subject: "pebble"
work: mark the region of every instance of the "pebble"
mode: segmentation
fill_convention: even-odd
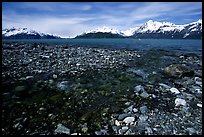
[[[128,106],[130,105],[130,102],[126,102],[125,105]]]
[[[140,111],[143,115],[144,114],[148,111],[147,106],[143,106],[141,108],[140,106]]]
[[[179,94],[181,92],[179,90],[175,88],[171,88],[170,91],[175,94]]]
[[[167,89],[170,89],[171,87],[165,84],[161,83],[159,83],[159,85]]]
[[[133,111],[134,113],[138,112],[138,109],[134,108],[133,107]]]
[[[137,86],[133,89],[135,89],[134,92],[137,93],[141,91],[144,91],[144,87],[140,85]]]
[[[186,101],[185,100],[180,98],[176,98],[175,101],[175,106],[180,106],[181,105],[186,106]]]
[[[95,134],[98,135],[102,135],[102,132],[100,131],[95,131]]]
[[[20,130],[24,127],[19,123],[21,122],[19,122],[13,126],[15,129]]]
[[[126,123],[126,124],[130,124],[130,123],[135,121],[135,117],[127,117],[122,121]]]
[[[81,135],[81,133],[73,133],[70,135]]]
[[[121,125],[119,121],[117,120],[115,120],[115,124],[116,126],[120,126]]]
[[[144,98],[148,98],[149,96],[149,94],[145,91],[141,93],[140,96]]]
[[[202,108],[202,104],[198,103],[197,106],[201,108]]]
[[[55,74],[53,74],[53,78],[56,79],[57,79],[57,75]]]

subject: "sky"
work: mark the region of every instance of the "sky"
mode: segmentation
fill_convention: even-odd
[[[121,30],[125,30],[139,26],[143,24],[149,20],[171,22],[177,24],[183,24],[193,22],[202,19],[202,2],[2,2],[2,29],[15,27],[20,28],[24,28],[24,27],[45,33],[55,34],[64,37],[73,37],[82,34],[83,32],[91,30],[105,26]]]

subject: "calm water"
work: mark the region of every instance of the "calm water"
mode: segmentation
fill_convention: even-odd
[[[85,46],[98,47],[117,48],[137,49],[142,50],[148,50],[154,48],[156,48],[168,50],[172,50],[184,52],[189,52],[198,53],[200,56],[202,53],[202,40],[192,40],[172,39],[34,39],[30,40],[26,39],[28,40],[4,40],[2,41],[9,42],[14,42],[37,43],[46,43],[52,45],[60,45],[65,44],[78,45]]]

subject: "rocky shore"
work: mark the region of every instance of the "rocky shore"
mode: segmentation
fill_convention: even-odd
[[[111,49],[63,45],[50,46],[46,44],[2,43],[2,135],[56,135],[60,134],[71,135],[202,135],[202,56],[193,53],[175,52],[158,49],[153,49],[146,51],[142,51],[122,49]]]

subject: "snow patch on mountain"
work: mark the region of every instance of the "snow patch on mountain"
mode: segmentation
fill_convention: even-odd
[[[132,36],[139,27],[134,27],[136,28],[131,28],[127,30],[123,31],[121,31],[122,35],[125,36]]]
[[[101,28],[97,28],[96,30],[92,30],[85,32],[85,34],[90,33],[95,33],[99,32],[108,33],[116,34],[120,34],[120,31],[116,29],[111,28],[104,26]]]

